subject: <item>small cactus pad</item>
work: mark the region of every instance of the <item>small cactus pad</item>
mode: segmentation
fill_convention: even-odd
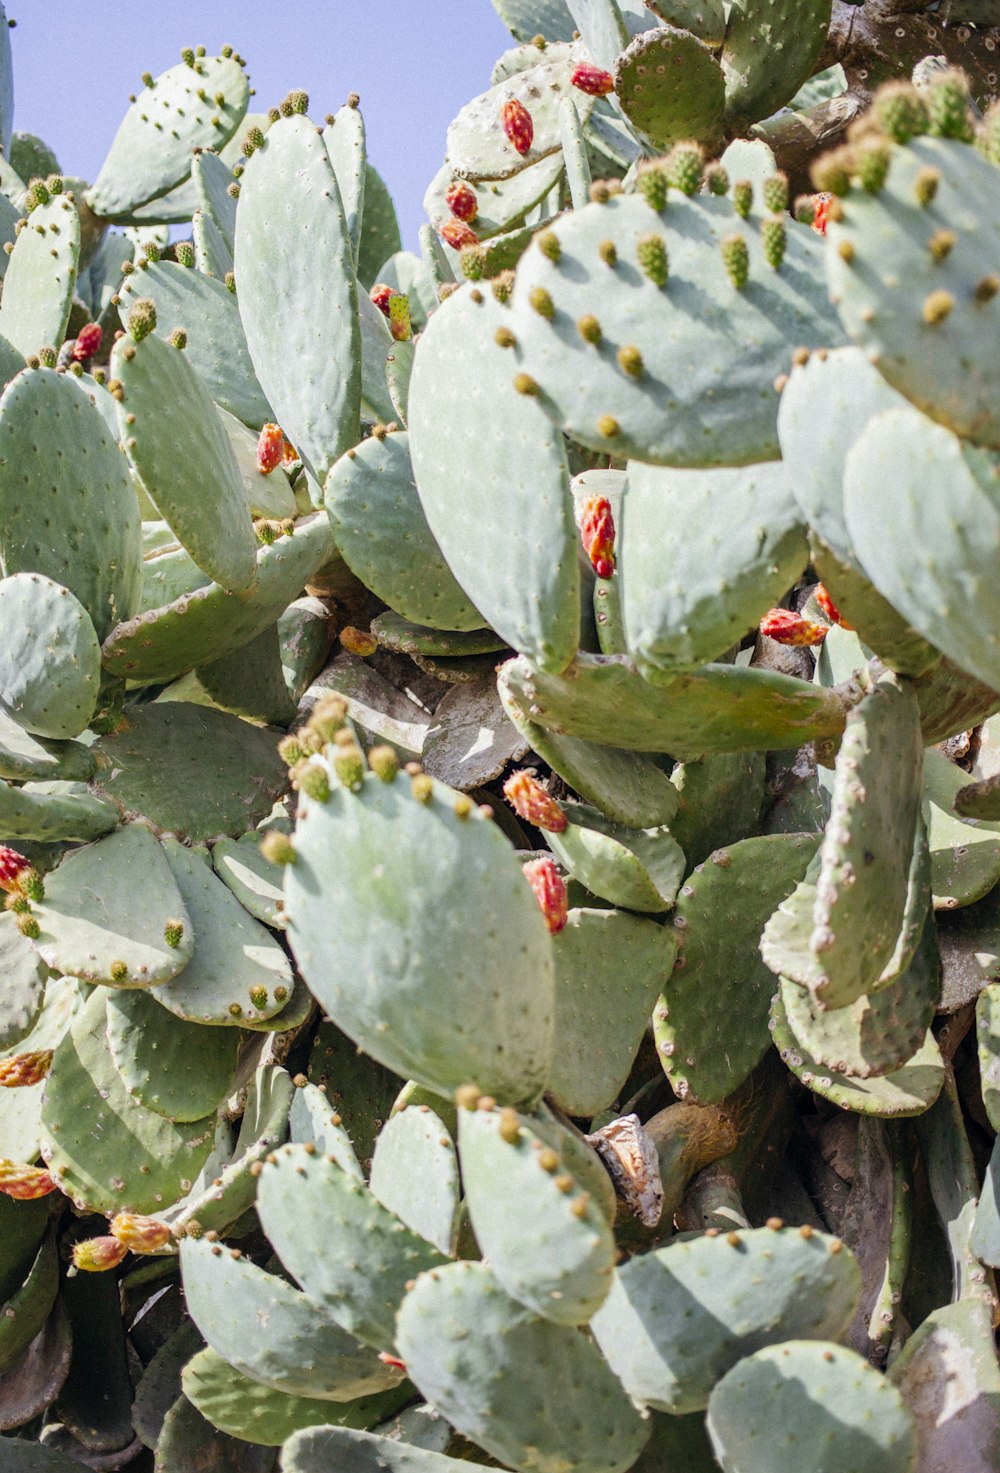
[[[622,108],[634,126],[648,136],[657,149],[664,149],[681,140],[695,140],[712,146],[720,140],[725,102],[725,84],[721,68],[707,45],[688,30],[663,25],[636,37],[617,59],[615,70],[615,89]]]
[[[29,732],[54,739],[75,737],[87,727],[97,705],[100,675],[100,647],[90,615],[69,590],[38,573],[18,573],[0,580],[0,623],[5,635],[0,651],[0,707]]]
[[[709,1402],[707,1423],[715,1454],[731,1473],[800,1473],[805,1465],[813,1473],[841,1473],[848,1467],[858,1473],[910,1473],[917,1467],[917,1433],[914,1420],[898,1391],[856,1352],[834,1343],[793,1341],[760,1350],[737,1364],[716,1387]]]
[[[57,195],[31,212],[26,224],[17,237],[3,279],[3,303],[0,309],[0,335],[21,355],[37,354],[44,345],[61,342],[64,338],[74,293],[80,249],[80,218],[68,196]]]
[[[457,1231],[460,1190],[458,1161],[452,1134],[430,1103],[409,1105],[393,1115],[382,1128],[377,1139],[370,1172],[370,1187],[373,1195],[408,1228],[428,1241],[447,1257],[453,1253]],[[444,1101],[437,1100],[438,1108],[444,1108]]]
[[[424,1396],[464,1435],[520,1473],[554,1473],[570,1464],[580,1473],[621,1473],[633,1464],[648,1436],[648,1427],[594,1347],[573,1328],[551,1324],[509,1298],[485,1265],[462,1261],[421,1276],[404,1301],[398,1319],[398,1346],[410,1377]]]
[[[812,75],[828,36],[832,0],[738,0],[729,11],[721,60],[726,82],[726,125],[734,133],[742,133],[747,125],[767,117],[791,101],[801,85]]]
[[[18,1044],[30,1034],[41,1011],[45,993],[46,972],[30,942],[18,931],[16,914],[5,913],[0,916],[0,973],[4,978],[4,987],[0,997],[0,1049],[8,1049]]]
[[[609,1298],[591,1325],[599,1347],[631,1395],[638,1402],[676,1415],[705,1408],[713,1386],[729,1369],[756,1350],[794,1338],[821,1341],[841,1334],[850,1321],[861,1295],[861,1275],[855,1255],[825,1234],[769,1227],[725,1235],[701,1236],[676,1242],[634,1259],[618,1269]]]
[[[660,913],[672,906],[685,869],[684,855],[667,828],[634,830],[608,820],[598,811],[584,804],[566,803],[561,806],[568,824],[560,831],[546,834],[549,846],[574,877],[592,893],[615,905],[638,911]]]
[[[164,1008],[144,989],[110,991],[107,998],[107,1040],[115,1067],[128,1092],[150,1111],[174,1122],[195,1121],[213,1113],[230,1091],[237,1065],[239,1038],[235,1029],[209,1028],[183,1021]]]
[[[563,97],[572,96],[584,122],[595,100],[572,86],[570,79],[574,65],[580,58],[580,48],[555,48],[552,61],[540,56],[537,64],[506,79],[466,104],[448,128],[446,155],[449,165],[470,181],[506,179],[560,149],[559,105]],[[503,124],[504,109],[512,102],[528,113],[532,124],[530,146],[523,152],[506,133]]]

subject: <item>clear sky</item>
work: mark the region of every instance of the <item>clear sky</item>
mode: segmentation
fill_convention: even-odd
[[[247,60],[256,110],[266,111],[294,87],[307,89],[315,119],[336,110],[353,90],[360,93],[370,157],[392,190],[406,246],[415,248],[425,186],[442,162],[447,125],[467,100],[487,88],[492,61],[513,41],[488,0],[241,0],[161,0],[157,4],[120,0],[6,0],[7,15],[18,22],[12,36],[15,74],[15,129],[39,134],[55,152],[66,173],[93,179],[143,72],[159,73],[177,62],[182,46],[204,44],[212,53],[228,42]]]

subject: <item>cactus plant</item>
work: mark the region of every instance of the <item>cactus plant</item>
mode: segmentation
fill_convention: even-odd
[[[1000,1268],[1000,665],[995,624],[1000,450],[992,369],[999,298],[1000,116],[989,13],[956,0],[943,35],[911,7],[884,22],[822,0],[493,0],[515,43],[450,127],[416,254],[404,249],[355,94],[319,127],[301,90],[253,115],[244,60],[195,48],[137,92],[94,184],[62,176],[43,139],[15,134],[8,29],[0,45],[0,700],[0,1467],[256,1470],[511,1468],[516,1473],[897,1469],[993,1471],[1000,1456],[994,1269]]]

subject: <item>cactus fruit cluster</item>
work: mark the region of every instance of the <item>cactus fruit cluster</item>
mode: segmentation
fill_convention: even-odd
[[[905,6],[892,42],[858,61],[869,16],[821,0],[493,0],[516,42],[451,126],[416,254],[403,249],[390,194],[368,156],[358,96],[318,124],[302,91],[256,114],[242,58],[197,47],[139,87],[95,182],[64,177],[41,139],[14,133],[7,25],[0,37],[0,996],[0,1473],[128,1468],[153,1473],[447,1473],[469,1465],[534,1473],[994,1473],[1000,1463],[997,1269],[1000,1262],[1000,407],[1000,118],[988,5],[952,0],[950,25]]]

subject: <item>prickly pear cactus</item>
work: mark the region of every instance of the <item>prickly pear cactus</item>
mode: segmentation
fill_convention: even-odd
[[[997,1269],[1000,1265],[1000,537],[1000,113],[989,7],[959,0],[940,19],[804,0],[493,0],[513,43],[451,125],[415,253],[406,249],[354,95],[325,117],[300,90],[253,114],[245,60],[193,46],[159,76],[145,74],[94,183],[65,176],[42,138],[14,132],[10,33],[0,24],[0,1153],[0,1471],[66,1473],[82,1464],[150,1473],[459,1473],[462,1465],[524,1473],[995,1473],[1000,1463]]]

